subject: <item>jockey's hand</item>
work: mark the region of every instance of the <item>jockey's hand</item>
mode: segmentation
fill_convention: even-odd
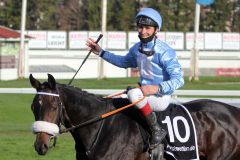
[[[102,49],[96,42],[96,41],[90,38],[86,41],[86,47],[87,45],[89,52],[91,50],[94,54],[99,55],[99,54],[102,50]]]
[[[130,90],[135,88],[131,86],[127,86],[126,91],[126,93]]]
[[[141,88],[142,91],[144,96],[152,95],[157,94],[159,90],[159,86],[157,85],[142,85]]]

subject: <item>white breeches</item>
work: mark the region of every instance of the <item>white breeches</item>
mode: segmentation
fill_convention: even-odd
[[[147,103],[148,102],[150,106],[153,111],[161,111],[165,110],[168,106],[170,102],[171,98],[171,96],[170,95],[166,95],[159,97],[160,96],[151,95],[149,96],[148,96],[144,99],[138,103],[136,105],[137,108],[140,109],[144,107]],[[128,98],[132,103],[137,101],[143,98],[143,94],[141,90],[142,89],[136,88],[129,90],[127,94]]]

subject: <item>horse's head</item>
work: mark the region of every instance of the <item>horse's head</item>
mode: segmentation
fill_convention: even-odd
[[[31,83],[32,87],[36,89],[37,93],[34,98],[31,107],[33,113],[35,117],[35,122],[34,122],[32,127],[33,131],[36,135],[36,140],[34,146],[35,146],[35,150],[41,155],[45,155],[50,147],[51,139],[56,137],[55,136],[59,133],[59,127],[61,119],[60,117],[61,115],[61,108],[59,107],[61,103],[58,92],[56,86],[56,82],[53,76],[49,74],[48,75],[48,82],[41,83],[37,80],[30,74],[29,78]]]

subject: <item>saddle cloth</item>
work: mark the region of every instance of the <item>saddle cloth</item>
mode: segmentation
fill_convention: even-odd
[[[163,140],[164,148],[165,152],[173,157],[178,160],[187,160],[185,159],[194,160],[198,160],[199,158],[197,144],[197,140],[194,122],[192,119],[191,115],[187,109],[184,106],[175,104],[170,104],[170,105],[166,110],[159,112],[157,112],[158,120],[159,123],[168,133],[164,141]]]

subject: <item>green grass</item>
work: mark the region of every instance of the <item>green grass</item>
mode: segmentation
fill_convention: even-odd
[[[240,90],[240,77],[200,77],[200,80],[191,82],[187,79],[189,78],[187,76],[185,79],[185,85],[181,88],[179,89],[188,90]],[[137,86],[138,78],[105,78],[101,80],[93,79],[75,79],[72,83],[72,85],[85,89],[125,89],[127,85],[128,86]],[[0,88],[27,88],[31,87],[31,86],[28,79],[21,79],[23,80],[4,81],[0,81]],[[68,84],[70,80],[57,80],[59,79],[55,80],[59,83]],[[39,80],[43,82],[47,80]]]
[[[57,160],[55,159],[68,160],[75,159],[74,141],[70,134],[64,134],[59,136],[56,147],[51,149],[46,156],[40,156],[36,153],[34,149],[33,144],[35,140],[35,135],[31,131],[31,126],[34,121],[34,118],[30,108],[30,106],[34,95],[5,94],[0,94],[0,156],[2,160]]]

